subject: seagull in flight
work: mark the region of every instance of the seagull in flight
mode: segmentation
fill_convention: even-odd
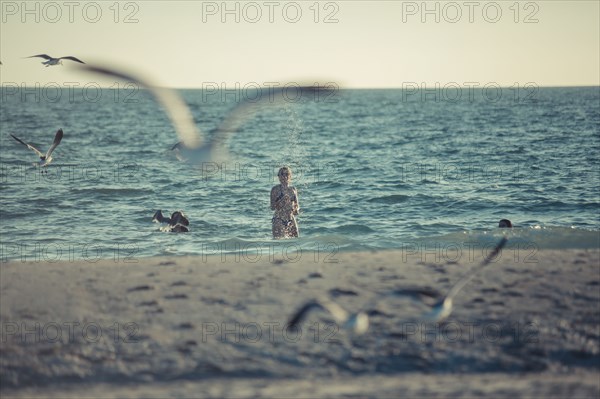
[[[75,57],[71,56],[67,56],[56,58],[54,58],[46,54],[37,54],[39,55],[35,55],[25,58],[32,58],[37,57],[46,59],[46,61],[42,62],[46,67],[58,65],[62,65],[62,61],[63,59],[67,60],[71,60],[82,64],[86,64],[84,62]]]
[[[173,124],[179,138],[179,142],[173,146],[172,150],[178,149],[178,157],[196,166],[201,165],[206,162],[227,159],[227,151],[225,145],[229,136],[240,128],[244,122],[257,113],[267,103],[283,103],[287,97],[287,91],[294,89],[299,91],[294,98],[300,98],[304,95],[312,94],[316,99],[319,92],[332,90],[331,86],[313,85],[299,85],[270,88],[268,95],[262,95],[259,99],[245,100],[239,103],[221,122],[213,133],[210,141],[205,142],[202,134],[195,123],[191,111],[178,94],[172,90],[152,84],[149,80],[137,75],[120,71],[110,68],[86,64],[77,66],[85,71],[132,82],[138,86],[147,89],[164,109]]]
[[[322,298],[318,300],[311,300],[300,308],[290,319],[288,323],[288,328],[296,328],[304,319],[309,312],[316,309],[324,310],[330,313],[336,322],[344,329],[351,329],[357,334],[363,334],[368,330],[369,322],[367,313],[363,311],[352,313],[346,311],[342,307],[327,298]],[[508,239],[504,236],[489,255],[477,266],[471,269],[457,282],[453,286],[449,291],[447,295],[433,305],[429,311],[421,315],[420,319],[430,321],[443,321],[451,314],[453,306],[453,300],[461,289],[480,271],[492,261],[506,244]],[[387,294],[383,297],[396,296],[409,296],[424,303],[423,298],[435,295],[434,291],[423,289],[407,289]],[[378,300],[382,300],[381,296]]]
[[[25,142],[19,138],[11,134],[10,135],[17,141],[22,144],[26,146],[33,151],[39,156],[40,160],[37,165],[41,167],[47,167],[51,163],[53,159],[51,155],[55,149],[60,143],[63,137],[63,131],[64,130],[60,129],[56,132],[54,140],[52,144],[45,154],[38,149],[32,145]]]

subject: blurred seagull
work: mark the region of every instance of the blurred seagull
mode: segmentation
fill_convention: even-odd
[[[331,314],[336,322],[346,329],[353,329],[356,334],[363,334],[368,330],[369,322],[367,313],[360,311],[356,313],[349,313],[335,303],[327,299],[322,299],[310,301],[301,307],[290,319],[288,323],[288,327],[294,328],[299,325],[310,311],[314,309],[320,309],[325,310]],[[503,237],[493,250],[481,264],[469,270],[450,290],[447,295],[433,305],[430,310],[419,317],[419,319],[431,321],[442,321],[451,314],[453,305],[453,299],[464,286],[480,271],[493,260],[508,241],[506,237]],[[424,304],[424,298],[437,296],[436,291],[425,289],[406,289],[385,295],[384,297],[392,296],[409,296]],[[377,300],[384,299],[380,296]]]
[[[31,56],[25,58],[32,58],[37,57],[46,59],[47,61],[42,62],[46,67],[58,65],[62,65],[62,61],[63,59],[67,60],[71,60],[82,64],[86,64],[84,62],[75,57],[71,56],[67,56],[56,58],[54,58],[46,54],[41,54],[37,55]]]
[[[209,161],[222,160],[227,158],[227,152],[225,145],[230,134],[238,130],[244,122],[254,115],[263,107],[265,102],[272,103],[286,102],[287,90],[298,89],[295,99],[311,93],[317,96],[317,92],[331,90],[330,86],[310,85],[296,85],[289,87],[270,88],[269,95],[255,99],[242,101],[224,118],[214,132],[210,141],[205,143],[201,132],[196,126],[192,115],[188,107],[178,94],[172,90],[156,86],[149,81],[139,76],[109,68],[86,64],[78,67],[86,71],[132,82],[137,85],[148,90],[165,110],[176,130],[179,140],[171,149],[178,151],[177,157],[197,166]]]
[[[40,160],[37,165],[41,167],[47,167],[51,163],[53,159],[51,155],[55,149],[60,143],[63,137],[63,131],[64,130],[60,129],[56,132],[54,140],[52,144],[45,154],[32,145],[25,142],[19,138],[11,134],[10,135],[17,141],[22,144],[26,146],[33,151],[39,156]]]
[[[453,309],[453,300],[460,291],[469,281],[495,258],[508,241],[507,237],[503,237],[498,243],[494,249],[479,265],[474,267],[467,271],[463,277],[454,284],[446,295],[431,306],[431,310],[422,315],[421,318],[428,321],[442,321],[450,315]],[[394,292],[394,295],[408,295],[414,297],[410,292],[403,290]],[[423,298],[421,296],[421,302],[423,302]]]

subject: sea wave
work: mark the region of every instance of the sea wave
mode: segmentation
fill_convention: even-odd
[[[500,229],[469,231],[464,231],[437,236],[407,240],[412,243],[448,246],[456,244],[465,247],[470,245],[484,247],[496,243],[501,237],[506,236],[509,240],[506,248],[559,249],[600,249],[600,230],[589,230],[572,227],[545,227],[537,225],[529,227],[517,227],[510,229]]]

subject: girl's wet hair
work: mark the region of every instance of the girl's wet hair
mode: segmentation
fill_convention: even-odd
[[[291,176],[292,174],[291,169],[288,167],[286,166],[279,169],[278,176],[282,176],[284,175]]]

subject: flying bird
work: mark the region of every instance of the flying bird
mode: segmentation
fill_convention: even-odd
[[[46,61],[42,62],[46,67],[58,65],[62,65],[62,61],[63,59],[67,60],[71,60],[82,64],[86,64],[84,62],[75,57],[71,56],[67,56],[56,58],[54,58],[46,54],[37,54],[39,55],[35,55],[25,58],[32,58],[37,57],[46,59]]]
[[[288,323],[288,327],[295,328],[301,323],[309,312],[316,309],[321,309],[330,313],[336,322],[346,329],[353,329],[355,333],[362,334],[367,331],[369,324],[368,316],[366,312],[362,311],[355,313],[348,312],[335,303],[327,299],[323,298],[318,300],[311,300],[301,307],[290,319]],[[456,282],[445,296],[430,307],[430,310],[422,314],[419,319],[430,321],[442,321],[451,314],[453,307],[453,300],[463,287],[479,272],[493,260],[508,241],[504,236],[489,255],[477,266],[471,269],[457,282]],[[425,305],[424,298],[431,297],[437,295],[435,291],[426,289],[407,289],[395,291],[390,294],[386,294],[377,299],[380,300],[391,295],[396,296],[408,296],[419,301]]]
[[[47,167],[51,163],[53,159],[51,155],[55,149],[60,143],[63,137],[63,131],[64,130],[60,129],[56,132],[54,140],[52,144],[45,154],[38,149],[32,145],[25,142],[19,138],[11,134],[10,135],[17,141],[22,144],[26,146],[33,151],[39,156],[40,160],[37,165],[41,167]]]
[[[192,114],[188,107],[178,94],[172,90],[154,85],[148,80],[137,75],[120,71],[106,67],[94,66],[87,64],[77,67],[89,72],[129,81],[148,90],[165,110],[176,130],[179,140],[180,141],[171,148],[178,151],[178,157],[194,165],[200,165],[204,162],[227,159],[228,152],[225,147],[225,143],[230,135],[239,129],[244,122],[254,115],[267,103],[280,103],[286,101],[287,91],[291,89],[288,85],[276,88],[270,88],[268,96],[262,95],[259,99],[245,100],[241,102],[223,119],[218,127],[214,130],[210,141],[205,142],[202,134],[194,122]],[[312,85],[293,85],[294,89],[300,91],[295,95],[300,99],[303,95],[312,94],[316,97],[318,92],[332,90],[328,86]]]

